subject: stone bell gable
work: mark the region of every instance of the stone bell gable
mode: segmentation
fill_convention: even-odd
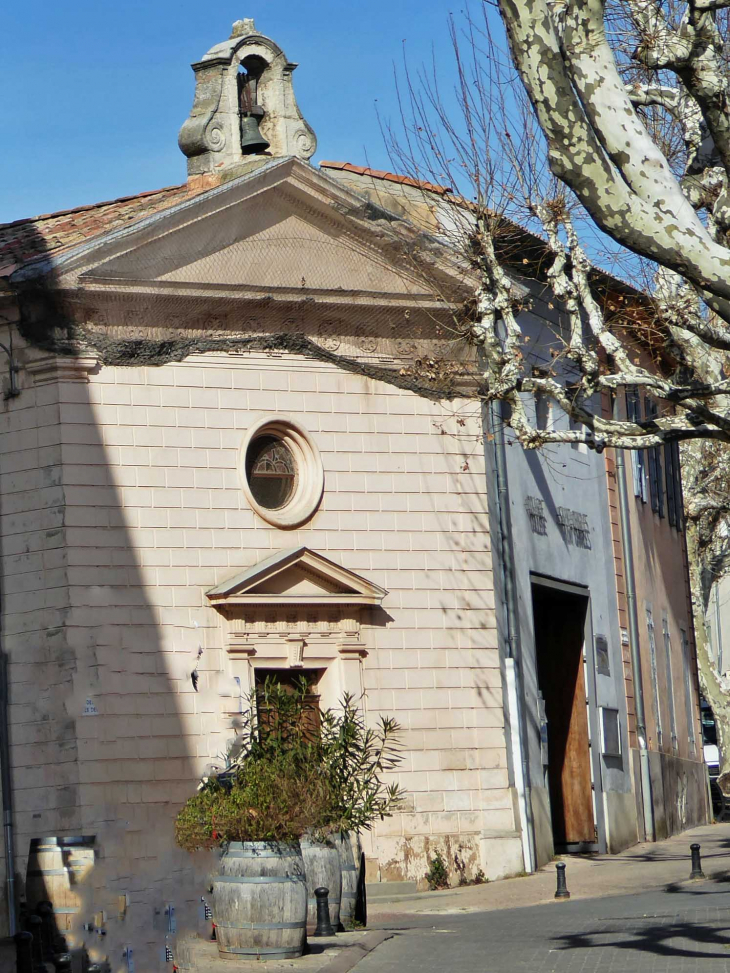
[[[194,103],[189,117],[182,126],[179,136],[179,146],[188,159],[188,175],[194,186],[198,182],[211,186],[242,172],[254,157],[295,157],[306,161],[315,153],[317,143],[315,135],[299,110],[293,90],[292,75],[297,65],[289,61],[276,43],[255,30],[253,19],[236,21],[229,39],[211,48],[200,61],[192,65],[196,80]],[[247,134],[258,130],[263,139],[260,145],[253,144]]]

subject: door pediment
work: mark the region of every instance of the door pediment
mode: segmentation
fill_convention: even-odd
[[[300,546],[274,554],[207,592],[207,596],[212,605],[228,614],[225,609],[245,605],[360,606],[379,606],[388,592],[382,588],[304,546]]]

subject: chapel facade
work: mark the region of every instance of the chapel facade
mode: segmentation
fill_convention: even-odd
[[[335,707],[346,692],[360,700],[368,720],[391,715],[403,726],[404,759],[395,777],[407,793],[404,808],[361,837],[368,881],[423,887],[428,863],[438,849],[470,879],[481,871],[490,881],[529,870],[550,857],[560,843],[551,825],[547,778],[539,783],[539,842],[525,824],[531,813],[522,757],[538,776],[544,769],[538,701],[524,695],[506,647],[502,562],[494,559],[493,441],[479,395],[477,353],[453,322],[469,292],[470,276],[439,238],[438,208],[446,190],[341,164],[310,165],[317,141],[294,100],[291,61],[249,21],[241,21],[195,65],[194,107],[179,136],[189,173],[184,185],[4,227],[3,341],[9,350],[12,380],[1,416],[4,466],[0,476],[3,650],[9,658],[15,895],[22,895],[31,840],[50,835],[93,835],[98,854],[82,890],[84,917],[103,914],[108,927],[85,935],[88,950],[101,956],[133,942],[143,969],[164,968],[165,916],[173,908],[179,932],[206,928],[200,900],[213,858],[176,849],[172,827],[177,810],[230,745],[247,698],[267,675],[303,673],[322,708]],[[604,477],[592,502],[593,557],[573,544],[570,582],[576,590],[589,576],[600,617],[585,644],[576,642],[575,665],[593,667],[594,633],[609,639],[610,669],[591,702],[593,809],[588,845],[616,851],[638,839],[635,776],[630,760],[624,660],[610,555],[612,532],[598,523],[608,503],[602,457],[582,458],[587,490]],[[516,532],[533,559],[520,577],[526,605],[537,572],[545,583],[560,558],[548,557],[520,499],[526,523]],[[615,746],[607,765],[600,747],[601,707],[615,714]],[[583,510],[576,489],[561,502],[567,510]],[[686,718],[695,719],[696,687],[692,682]],[[559,587],[542,584],[543,611]],[[515,456],[510,476],[529,486]]]

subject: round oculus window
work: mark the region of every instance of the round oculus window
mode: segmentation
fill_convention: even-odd
[[[253,424],[246,433],[241,450],[241,469],[243,489],[251,506],[260,517],[275,526],[285,529],[296,527],[310,519],[319,506],[324,489],[324,474],[318,449],[306,430],[288,416],[276,415],[261,419]]]
[[[279,510],[289,502],[295,491],[296,477],[296,468],[293,454],[284,441],[272,435],[263,435],[254,438],[248,447],[246,455],[246,476],[252,496],[260,505],[268,510]]]

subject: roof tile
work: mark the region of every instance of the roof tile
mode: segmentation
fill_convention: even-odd
[[[18,265],[39,255],[57,252],[100,234],[128,224],[180,202],[189,196],[197,193],[188,189],[187,183],[102,202],[19,220],[0,225],[0,254],[4,254],[3,266],[0,270],[0,276],[8,276]]]
[[[345,162],[329,161],[320,161],[320,168],[352,172],[357,174],[410,186],[441,195],[451,194],[451,187],[447,187],[381,170],[377,170]]]

